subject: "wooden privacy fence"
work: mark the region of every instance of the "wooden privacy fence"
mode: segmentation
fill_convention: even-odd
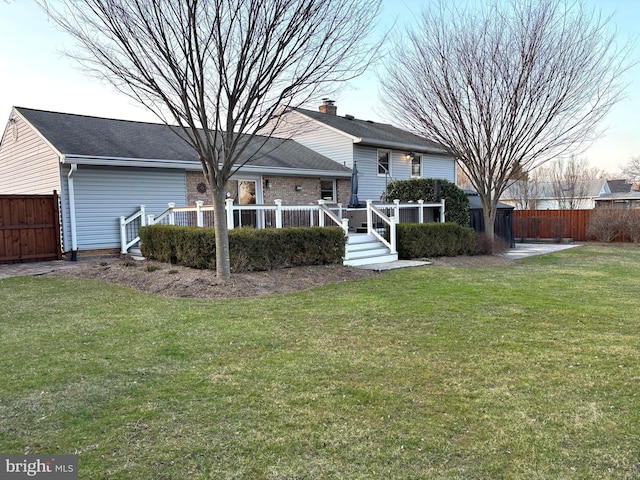
[[[0,195],[0,263],[12,263],[58,259],[62,259],[59,213],[59,202],[57,194],[54,190],[53,195]]]
[[[570,238],[576,241],[587,241],[587,226],[593,210],[514,210],[514,231],[516,240],[524,238],[533,239],[549,239],[560,240],[564,238]]]

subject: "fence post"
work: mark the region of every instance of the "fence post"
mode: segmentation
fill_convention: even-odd
[[[318,211],[319,217],[319,224],[320,228],[325,226],[324,221],[324,212],[323,207],[325,203],[325,200],[319,198],[318,203],[319,207]],[[313,215],[313,210],[311,210],[311,215]]]
[[[276,206],[275,217],[276,225],[276,229],[278,229],[282,228],[282,200],[280,199],[275,199],[274,202]]]
[[[372,212],[371,208],[372,206],[372,200],[368,199],[367,201],[366,199],[367,210],[366,214],[367,228],[367,234],[370,235],[372,234]]]
[[[233,205],[234,201],[233,198],[229,198],[225,200],[225,207],[227,219],[227,226],[228,230],[230,230],[234,229],[235,225],[234,224]],[[214,211],[214,216],[218,213]]]
[[[168,205],[169,209],[171,209],[171,211],[169,213],[169,224],[171,225],[175,225],[175,214],[173,210],[175,207],[175,203],[173,202],[169,202]]]
[[[203,206],[204,202],[200,200],[199,200],[194,203],[196,203],[197,221],[197,226],[202,228],[204,223],[203,218],[203,213],[201,209],[202,205]]]
[[[440,216],[440,222],[443,223],[445,222],[445,199],[443,198],[441,199]]]
[[[418,222],[419,224],[423,224],[424,222],[424,200],[420,199],[418,201],[419,207]]]

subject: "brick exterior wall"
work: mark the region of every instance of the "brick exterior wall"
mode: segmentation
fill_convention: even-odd
[[[203,173],[202,172],[188,171],[186,174],[186,178],[187,198],[188,206],[195,206],[195,202],[199,200],[204,202],[203,205],[212,205],[213,201],[211,195],[211,190],[208,186]],[[237,199],[238,187],[236,181],[232,181],[227,184],[227,189],[231,194],[234,199]],[[198,185],[202,183],[206,186],[206,192],[201,194],[198,190]]]
[[[316,204],[321,195],[320,184],[320,178],[315,177],[263,176],[263,188],[264,204],[271,205],[275,199],[282,199],[284,205],[301,205]],[[186,172],[187,197],[189,206],[194,206],[197,200],[201,200],[206,205],[212,205],[211,192],[208,186],[206,193],[200,193],[197,188],[200,183],[206,184],[203,172]],[[336,194],[337,202],[342,203],[346,208],[350,199],[350,179],[336,179]],[[229,181],[228,190],[236,202],[238,197],[237,181]],[[296,186],[302,186],[302,191],[296,191]],[[269,188],[266,188],[266,181],[269,181]]]

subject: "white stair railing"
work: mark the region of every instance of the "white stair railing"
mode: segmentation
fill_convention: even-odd
[[[127,254],[129,249],[134,245],[140,241],[139,232],[139,228],[146,225],[145,206],[140,204],[140,209],[129,217],[120,216],[120,223],[121,251],[122,254]]]
[[[348,234],[349,222],[348,218],[342,219],[328,208],[325,200],[318,200],[319,210],[319,226],[324,227],[325,225],[325,216],[326,216],[337,225],[341,227],[346,235]],[[339,204],[340,212],[341,210],[341,204]]]
[[[366,200],[367,210],[367,234],[374,236],[389,248],[391,254],[397,254],[396,245],[396,220],[394,216],[389,217],[378,209],[371,200]],[[374,226],[374,217],[377,225],[379,219],[389,227],[389,241],[381,235]]]

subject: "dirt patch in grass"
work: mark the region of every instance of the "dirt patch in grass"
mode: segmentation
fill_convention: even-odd
[[[83,259],[74,266],[66,264],[64,268],[48,274],[52,276],[101,280],[145,292],[169,297],[208,298],[216,299],[246,297],[295,292],[309,289],[324,285],[374,277],[381,273],[358,268],[336,265],[299,267],[260,272],[237,273],[227,280],[216,278],[215,271],[194,269],[150,260],[136,261],[114,257],[95,259]],[[515,262],[497,256],[475,256],[473,257],[446,257],[429,259],[434,266],[465,267],[499,265],[507,265]]]

